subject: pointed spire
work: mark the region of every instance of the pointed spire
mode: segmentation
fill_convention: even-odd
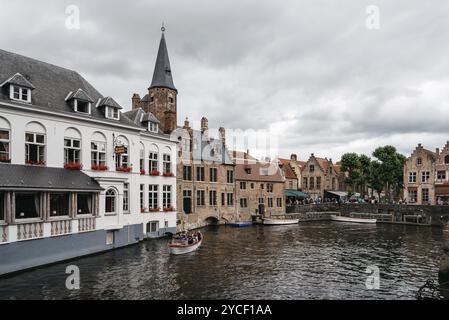
[[[171,70],[165,38],[164,31],[165,33],[165,26],[163,25],[161,29],[162,33],[158,52],[154,71],[152,81],[150,88],[157,87],[163,87],[172,89],[177,90],[174,85]]]

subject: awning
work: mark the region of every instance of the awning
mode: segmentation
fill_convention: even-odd
[[[285,193],[286,197],[292,197],[307,198],[309,195],[301,191],[292,189],[287,189]]]
[[[344,191],[330,191],[326,190],[325,192],[335,195],[339,197],[347,197],[348,195],[348,193]]]
[[[435,186],[435,195],[438,196],[449,196],[449,186]]]
[[[5,164],[0,164],[0,189],[16,190],[19,189],[54,190],[81,191],[95,191],[99,192],[103,190],[97,181],[79,170],[73,170],[61,168],[53,168],[41,166]]]

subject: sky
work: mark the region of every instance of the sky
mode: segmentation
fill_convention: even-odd
[[[144,96],[151,81],[163,21],[175,86],[178,90],[178,124],[188,117],[192,126],[199,128],[201,116],[208,117],[210,128],[225,127],[230,133],[234,130],[264,132],[273,138],[276,153],[283,158],[295,153],[304,161],[312,154],[337,160],[346,152],[370,154],[378,146],[390,144],[406,155],[411,153],[418,143],[431,150],[442,148],[449,137],[449,2],[445,0],[368,0],[263,0],[184,0],[82,1],[70,0],[10,1],[0,0],[0,25],[2,32],[0,48],[77,71],[104,95],[113,96],[126,110],[130,109],[132,93]],[[79,10],[79,26],[73,10],[73,6]]]

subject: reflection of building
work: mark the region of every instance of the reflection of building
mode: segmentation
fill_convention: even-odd
[[[273,214],[280,214],[285,213],[285,180],[278,165],[272,162],[265,162],[257,160],[249,155],[249,153],[235,151],[232,153],[235,164],[237,200],[239,218],[243,220],[249,220],[251,216],[262,215],[269,216]]]
[[[110,97],[104,97],[90,84],[76,72],[0,50],[0,257],[0,274],[131,244],[147,237],[157,237],[176,230],[176,214],[174,210],[176,195],[176,179],[170,175],[176,161],[176,143],[158,129],[159,123],[152,115],[141,110],[128,113],[121,113],[121,106]],[[166,175],[148,175],[149,167]]]
[[[309,194],[313,199],[319,198],[323,199],[325,190],[337,190],[338,186],[338,176],[331,159],[315,157],[312,153],[308,160],[304,166],[301,174],[302,176],[302,183],[301,187],[303,191]]]

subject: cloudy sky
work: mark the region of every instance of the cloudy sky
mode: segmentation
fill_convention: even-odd
[[[208,117],[210,127],[224,126],[228,129],[265,130],[278,135],[279,154],[285,157],[296,152],[302,160],[312,153],[337,159],[346,151],[370,154],[379,145],[392,144],[407,155],[419,141],[430,149],[441,148],[449,137],[449,2],[445,0],[424,1],[420,0],[352,0],[216,1],[206,0],[60,1],[1,0],[0,25],[2,32],[1,48],[78,71],[103,94],[112,96],[128,110],[133,92],[139,92],[143,96],[150,84],[161,31],[161,22],[165,20],[167,42],[175,84],[178,89],[178,123],[188,116],[192,124],[198,128],[201,116]],[[74,4],[80,9],[80,29],[68,29],[66,8]],[[376,24],[367,9],[371,4],[379,8],[379,28],[372,29]]]

